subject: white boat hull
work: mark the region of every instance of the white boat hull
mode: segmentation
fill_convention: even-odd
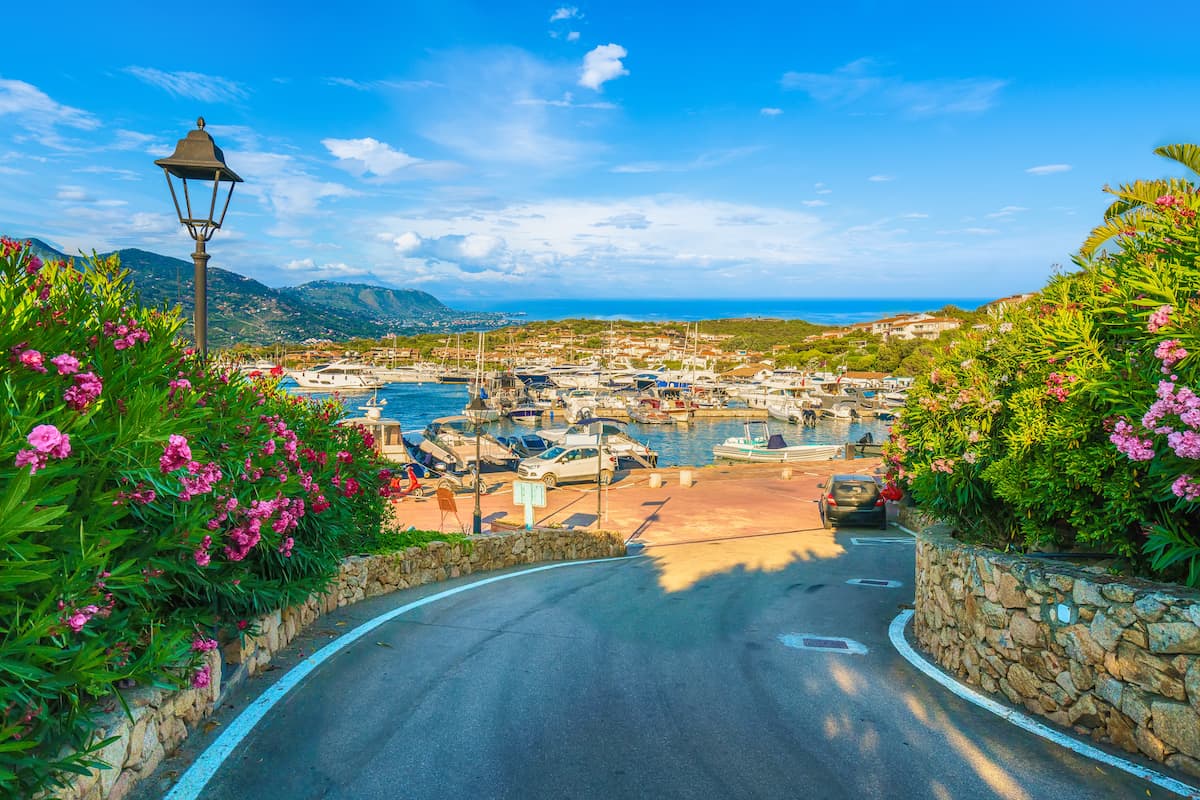
[[[753,462],[779,462],[828,460],[841,457],[845,450],[844,445],[796,445],[772,449],[760,444],[732,443],[728,442],[713,447],[713,457],[731,460]]]

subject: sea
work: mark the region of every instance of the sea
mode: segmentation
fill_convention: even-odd
[[[454,306],[465,310],[499,312],[521,316],[528,321],[553,320],[575,318],[640,321],[677,321],[692,322],[715,319],[758,318],[797,319],[823,325],[846,325],[898,315],[935,311],[949,304],[965,310],[972,310],[996,298],[884,298],[710,298],[696,299],[680,298],[658,299],[630,298],[554,298],[501,300],[489,299],[454,299]]]
[[[744,419],[696,419],[686,426],[628,423],[627,430],[633,437],[659,451],[659,466],[704,466],[714,462],[712,447],[730,437],[743,435]],[[460,384],[438,384],[395,383],[378,390],[377,399],[387,402],[382,416],[399,420],[403,431],[418,433],[431,421],[437,417],[461,414],[468,401],[467,386]],[[814,428],[770,419],[768,424],[772,433],[781,433],[788,444],[837,444],[857,441],[869,432],[876,443],[887,440],[890,423],[874,419],[858,422],[821,420]],[[528,434],[537,430],[504,419],[487,425],[486,431],[494,436]],[[339,395],[350,417],[363,415],[361,407],[371,396],[370,392]],[[562,427],[569,423],[560,416],[544,418],[543,427]],[[293,385],[289,390],[314,398],[323,398],[329,395],[298,390]]]

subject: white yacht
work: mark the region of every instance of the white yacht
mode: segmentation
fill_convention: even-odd
[[[309,370],[295,371],[290,374],[300,388],[332,391],[336,390],[347,391],[376,389],[385,385],[385,381],[381,379],[369,365],[342,360],[338,360],[329,364],[319,365]]]

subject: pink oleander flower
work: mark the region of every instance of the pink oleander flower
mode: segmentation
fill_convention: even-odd
[[[169,436],[168,444],[164,446],[164,451],[160,459],[160,469],[164,474],[178,469],[187,467],[191,460],[191,452],[186,438],[181,435],[173,434]]]
[[[1156,198],[1155,204],[1160,207],[1169,207],[1177,205],[1180,201],[1174,195],[1168,194]]]
[[[75,633],[79,633],[90,620],[93,617],[100,611],[99,607],[95,605],[88,605],[74,610],[66,618],[65,622]]]
[[[27,437],[28,443],[38,452],[60,459],[64,458],[71,453],[69,435],[61,433],[54,425],[40,425],[35,427]]]
[[[1170,315],[1174,309],[1169,305],[1163,305],[1150,315],[1147,322],[1147,329],[1151,332],[1156,332],[1170,323]]]
[[[273,455],[276,451],[276,443],[274,439],[267,439],[260,448],[261,455],[266,456]]]
[[[17,468],[28,466],[30,467],[30,475],[34,475],[40,470],[45,469],[47,462],[47,455],[31,449],[29,450],[20,450],[15,457],[15,465]]]
[[[213,650],[219,646],[217,641],[202,636],[198,636],[192,641],[191,649],[196,652],[205,652]]]
[[[974,464],[977,462],[978,458],[977,454],[971,451],[967,451],[962,455],[962,460],[970,464]]]
[[[74,385],[68,388],[64,393],[64,399],[71,408],[78,411],[83,411],[101,395],[103,387],[103,381],[91,371],[74,375]]]
[[[69,354],[63,353],[49,360],[54,364],[60,374],[65,375],[70,375],[79,371],[80,363],[77,358]]]
[[[1169,373],[1171,368],[1188,355],[1188,351],[1182,347],[1180,341],[1175,339],[1170,339],[1162,342],[1158,345],[1154,353],[1155,357],[1159,359],[1163,363],[1162,370],[1164,374]]]
[[[1200,459],[1200,432],[1190,430],[1186,431],[1178,431],[1168,434],[1167,439],[1168,446],[1181,458]]]
[[[1111,442],[1117,447],[1118,451],[1126,455],[1130,460],[1139,461],[1147,461],[1152,460],[1155,454],[1152,440],[1138,438],[1134,432],[1132,425],[1124,419],[1120,419],[1115,423],[1113,432],[1109,437]]]
[[[206,664],[195,673],[192,679],[192,684],[193,688],[204,688],[209,686],[211,681],[211,673],[210,666]]]
[[[1200,499],[1200,482],[1193,479],[1191,475],[1185,474],[1181,474],[1173,483],[1171,488],[1173,493],[1178,497],[1186,499],[1190,501]]]
[[[42,354],[36,350],[29,349],[21,352],[19,356],[20,362],[29,369],[42,373],[46,373],[48,369],[44,366]]]
[[[200,567],[207,567],[211,562],[211,555],[206,551],[198,548],[193,555],[196,564]]]

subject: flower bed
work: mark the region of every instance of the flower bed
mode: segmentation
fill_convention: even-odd
[[[185,685],[203,694],[215,681],[212,653],[218,641],[254,632],[252,621],[270,609],[296,604],[326,586],[347,554],[372,550],[381,526],[380,466],[361,431],[333,426],[341,411],[336,403],[315,404],[283,394],[271,380],[250,382],[199,358],[175,338],[182,324],[178,312],[142,309],[114,260],[44,264],[22,244],[4,238],[0,243],[0,354],[0,402],[0,541],[0,617],[6,625],[0,652],[0,795],[29,797],[73,772],[87,772],[107,751],[106,724],[97,725],[98,703],[133,683],[165,689]]]

